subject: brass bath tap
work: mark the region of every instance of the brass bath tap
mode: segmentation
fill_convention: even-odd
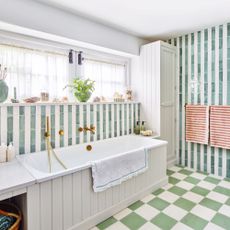
[[[45,136],[47,149],[49,164],[49,170],[51,174],[51,154],[53,154],[53,155],[59,163],[64,169],[68,169],[67,168],[63,162],[61,160],[56,154],[51,145],[50,138],[50,129],[49,118],[47,115],[46,120],[46,130],[44,136]],[[65,131],[61,130],[59,131],[59,135],[63,135]]]
[[[80,131],[78,132],[85,132],[89,131],[94,134],[95,134],[95,126],[91,125],[89,129],[89,127],[83,127],[85,128],[80,127],[78,130]]]

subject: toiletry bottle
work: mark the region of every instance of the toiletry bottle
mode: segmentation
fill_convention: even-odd
[[[142,121],[141,124],[140,128],[140,132],[143,131],[145,131],[146,130],[145,125],[145,121]]]
[[[12,161],[15,157],[15,149],[13,145],[12,144],[11,142],[10,144],[7,148],[7,161]]]
[[[137,121],[137,123],[135,127],[134,128],[134,133],[137,135],[141,134],[140,133],[140,121]]]
[[[0,147],[0,163],[6,162],[7,147],[3,142]]]

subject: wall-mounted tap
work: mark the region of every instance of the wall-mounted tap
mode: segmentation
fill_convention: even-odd
[[[91,125],[89,129],[89,127],[83,127],[85,128],[80,127],[78,130],[80,131],[78,132],[85,132],[89,131],[94,134],[95,134],[95,126]]]
[[[53,155],[59,163],[64,169],[68,169],[67,168],[63,162],[61,160],[56,154],[51,145],[50,138],[51,134],[50,136],[50,129],[49,118],[47,115],[46,120],[46,130],[44,136],[45,136],[47,149],[49,164],[49,169],[50,173],[52,169],[51,166],[51,154],[53,154]],[[60,130],[59,133],[59,135],[64,135],[64,131],[62,130]]]

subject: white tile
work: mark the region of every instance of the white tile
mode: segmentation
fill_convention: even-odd
[[[190,191],[189,191],[182,196],[182,197],[195,203],[199,203],[202,199],[203,200],[204,197],[195,193],[194,193]]]
[[[146,223],[141,227],[137,230],[162,230],[160,228],[153,224],[149,222]],[[117,230],[119,230],[118,228]]]
[[[141,216],[145,219],[149,221],[150,220],[158,214],[160,213],[159,210],[156,209],[146,204],[143,205],[134,211],[137,213],[137,214]]]
[[[183,174],[177,172],[173,174],[170,176],[180,180],[184,180],[187,176]]]
[[[208,221],[209,221],[213,218],[216,213],[216,212],[211,209],[205,207],[198,204],[198,205],[195,206],[190,212]]]
[[[175,185],[179,187],[180,187],[186,190],[191,190],[195,185],[192,184],[185,181],[180,181],[180,182]]]
[[[177,223],[176,226],[175,224],[171,230],[192,230],[192,228],[191,228],[186,225],[182,223]]]
[[[169,183],[161,188],[165,189],[163,190],[167,190],[174,186],[175,185]]]
[[[206,189],[211,190],[212,190],[217,186],[215,184],[204,181],[201,181],[196,185]]]
[[[173,166],[170,168],[168,169],[175,172],[177,172],[183,169],[181,167]]]
[[[125,209],[118,213],[114,215],[114,218],[118,220],[120,220],[124,218],[125,216],[129,215],[132,211],[128,208]]]
[[[230,189],[230,182],[226,181],[223,181],[223,180],[217,185],[219,186],[226,187],[224,188]]]
[[[152,194],[150,194],[146,196],[142,199],[141,200],[142,202],[147,203],[156,197]]]
[[[218,212],[229,217],[230,217],[230,206],[226,205],[223,205],[219,210]]]
[[[168,202],[172,203],[176,201],[179,197],[180,196],[175,195],[175,194],[168,191],[166,191],[162,192],[159,196],[158,194],[158,197]]]
[[[219,226],[216,225],[210,222],[211,223],[207,223],[209,224],[203,229],[206,230],[225,230]]]
[[[168,206],[165,210],[164,208],[163,212],[164,213],[169,216],[178,221],[180,221],[188,212],[183,209],[180,208],[174,205],[172,205]]]
[[[129,228],[125,226],[125,225],[120,222],[117,222],[113,224],[107,228],[105,229],[108,230],[119,230],[117,229],[122,230],[129,230]]]
[[[202,180],[208,176],[195,172],[190,175],[190,176],[198,179]]]
[[[221,203],[225,203],[227,201],[229,197],[225,195],[212,191],[206,196],[206,197],[219,202]]]

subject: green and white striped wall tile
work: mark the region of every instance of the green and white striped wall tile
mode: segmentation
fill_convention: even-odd
[[[140,108],[139,103],[135,102],[125,103],[88,104],[73,104],[75,103],[64,104],[0,104],[0,142],[9,144],[12,141],[16,149],[16,152],[21,154],[45,150],[46,146],[44,135],[46,130],[46,117],[50,116],[51,140],[52,146],[57,148],[72,145],[109,138],[132,133],[135,122],[140,116]],[[89,126],[91,125],[95,125],[96,129],[95,135],[89,132],[78,132],[79,127]],[[64,136],[59,135],[59,130],[64,130]]]

